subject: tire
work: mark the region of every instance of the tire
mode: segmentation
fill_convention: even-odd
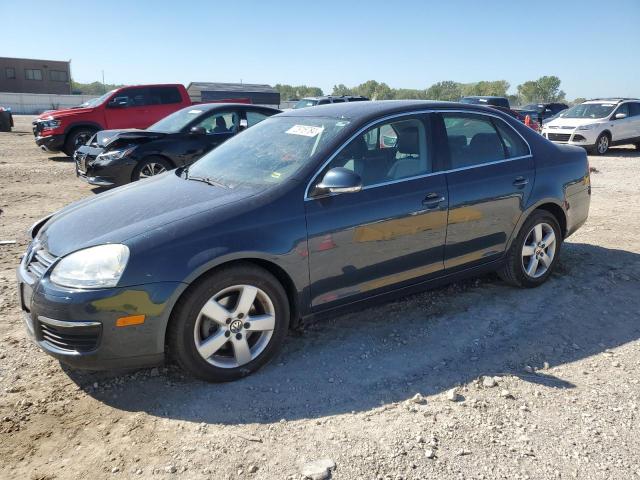
[[[73,130],[68,134],[63,147],[63,152],[70,157],[73,157],[75,150],[85,143],[96,133],[96,129],[86,128],[83,127]]]
[[[241,378],[257,370],[264,365],[280,350],[287,333],[290,319],[289,304],[284,288],[272,274],[254,265],[243,263],[220,268],[192,286],[179,301],[172,313],[167,334],[167,345],[170,356],[186,371],[197,378],[211,382],[226,382]],[[255,299],[247,309],[251,298]]]
[[[611,141],[609,134],[603,131],[597,138],[595,146],[591,149],[590,153],[594,155],[604,155],[608,151]]]
[[[538,287],[548,279],[556,265],[558,260],[562,243],[561,229],[555,215],[543,210],[535,210],[524,223],[508,252],[505,264],[498,273],[503,280],[511,285],[526,288]],[[542,247],[536,244],[543,240],[553,233],[553,242],[546,241]],[[544,252],[544,256],[538,256],[540,252]],[[528,272],[526,267],[534,267]],[[527,255],[530,251],[533,255]],[[540,227],[537,231],[535,227]]]
[[[168,160],[158,156],[149,156],[141,160],[132,172],[132,181],[136,181],[163,173],[174,168]]]

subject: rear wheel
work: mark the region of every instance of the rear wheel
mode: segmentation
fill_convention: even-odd
[[[74,153],[79,147],[83,145],[95,134],[96,130],[88,128],[79,128],[72,131],[68,134],[64,144],[63,151],[66,155],[72,157]]]
[[[610,144],[610,136],[606,133],[602,133],[597,137],[596,143],[591,152],[592,154],[599,155],[604,155],[608,151]]]
[[[152,156],[153,157],[148,157],[141,160],[134,170],[132,176],[132,181],[136,181],[142,179],[151,177],[165,172],[173,168],[171,164],[165,159],[160,157]]]
[[[182,368],[196,377],[207,381],[220,382],[235,380],[255,371],[265,364],[277,353],[284,341],[289,323],[289,308],[286,294],[281,284],[267,271],[249,264],[241,264],[220,269],[199,283],[181,299],[172,316],[168,334],[168,345],[170,353]]]
[[[541,210],[536,210],[523,225],[517,237],[514,241],[508,253],[505,265],[499,272],[500,277],[508,283],[516,286],[529,288],[536,287],[545,282],[552,272],[557,262],[562,241],[561,230],[557,220],[551,213]]]

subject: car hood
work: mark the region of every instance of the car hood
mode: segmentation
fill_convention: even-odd
[[[48,111],[43,113],[37,117],[37,120],[42,120],[46,118],[51,117],[58,119],[70,116],[75,115],[83,114],[92,112],[96,109],[92,108],[77,107],[73,108]]]
[[[95,139],[92,142],[92,146],[103,148],[112,145],[124,143],[130,144],[133,143],[141,143],[166,136],[166,133],[135,129],[123,129],[121,130],[104,130],[97,132]]]
[[[597,123],[602,121],[605,119],[585,118],[570,118],[560,117],[549,122],[545,123],[545,127],[554,128],[571,127],[575,127],[583,125]]]
[[[107,243],[123,243],[136,236],[150,232],[155,229],[200,213],[206,211],[210,211],[253,196],[258,192],[247,187],[234,189],[212,186],[202,182],[187,180],[178,176],[177,171],[171,171],[161,175],[118,188],[72,204],[57,212],[45,223],[36,237],[39,244],[52,254],[59,257],[80,249]]]

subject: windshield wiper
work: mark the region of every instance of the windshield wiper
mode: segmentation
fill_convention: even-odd
[[[182,171],[181,176],[183,172],[185,180],[190,180],[202,182],[212,186],[215,186],[223,188],[229,188],[228,186],[210,177],[202,177],[190,176],[188,172],[190,166],[186,166]]]

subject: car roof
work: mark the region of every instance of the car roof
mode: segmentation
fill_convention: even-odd
[[[467,98],[486,99],[503,99],[507,97],[497,96],[466,96],[462,98]]]
[[[364,120],[397,113],[434,109],[467,110],[488,113],[495,113],[496,109],[480,105],[466,104],[455,102],[445,102],[426,100],[382,100],[380,101],[354,102],[347,102],[316,106],[312,108],[289,110],[278,115],[292,117],[318,117],[339,118],[353,120]]]
[[[620,103],[626,101],[639,101],[639,99],[633,98],[603,98],[601,99],[592,99],[585,102],[583,102],[589,104],[606,103]]]
[[[270,110],[276,112],[280,112],[281,110],[271,107],[253,104],[241,103],[196,103],[182,109],[183,110],[192,109],[196,109],[203,110],[203,112],[219,109],[224,109],[241,107],[251,109]]]

